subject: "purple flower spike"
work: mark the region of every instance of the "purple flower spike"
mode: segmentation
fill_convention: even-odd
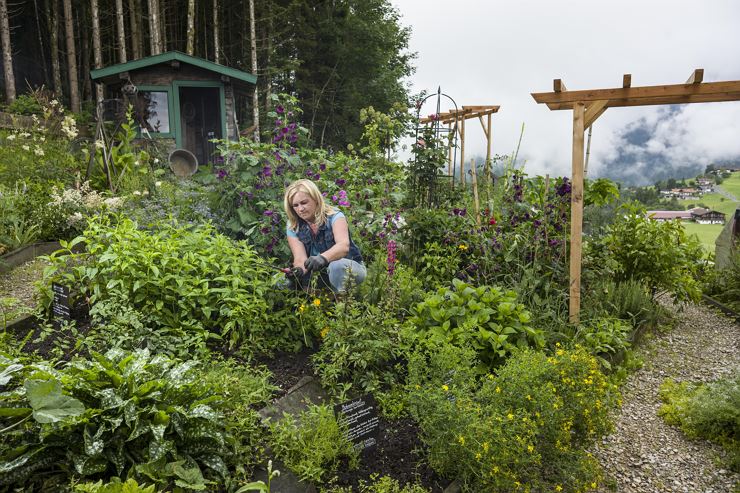
[[[282,105],[278,105],[276,108],[276,113],[279,114],[283,114],[284,112],[285,111],[283,106]]]

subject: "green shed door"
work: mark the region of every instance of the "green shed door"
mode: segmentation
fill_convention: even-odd
[[[222,120],[220,98],[220,89],[216,87],[179,87],[180,124],[182,135],[182,147],[192,152],[198,160],[198,164],[205,164],[213,161],[213,156],[215,152],[215,144],[210,140],[215,139],[222,139]]]

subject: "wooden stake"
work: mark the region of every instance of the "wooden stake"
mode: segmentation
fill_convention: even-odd
[[[584,102],[575,102],[573,108],[573,137],[572,162],[571,219],[570,283],[569,294],[569,319],[572,324],[579,324],[580,300],[580,286],[582,251],[583,190],[584,142],[584,126],[585,106]]]
[[[453,151],[452,144],[453,140],[451,139],[452,135],[452,124],[451,122],[447,124],[448,126],[448,176],[452,176],[452,171]],[[454,186],[454,175],[452,178],[452,183]],[[456,133],[456,128],[455,131]]]
[[[474,157],[471,161],[472,181],[474,200],[475,211],[476,217],[476,222],[479,227],[481,220],[480,213],[480,207],[478,190],[477,177],[477,173],[475,160]]]
[[[465,120],[464,116],[461,120],[461,166],[460,170],[461,174],[461,184],[464,188],[466,184],[465,169]]]

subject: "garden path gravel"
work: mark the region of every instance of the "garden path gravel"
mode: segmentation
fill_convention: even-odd
[[[657,413],[661,405],[658,389],[667,377],[677,381],[708,382],[729,375],[740,367],[740,324],[704,305],[687,305],[682,312],[677,312],[677,307],[666,303],[667,307],[676,313],[678,319],[675,328],[645,338],[635,351],[644,360],[644,366],[629,376],[622,389],[622,407],[615,412],[615,430],[599,444],[594,453],[604,468],[606,479],[599,492],[641,493],[666,492],[695,493],[718,493],[740,491],[740,476],[723,467],[717,459],[723,454],[721,448],[707,441],[687,439],[679,429],[667,425]]]
[[[10,313],[15,313],[19,311],[28,312],[32,311],[35,307],[36,303],[35,299],[36,287],[34,283],[42,278],[44,268],[49,264],[45,261],[38,258],[20,265],[6,273],[0,275],[0,298],[14,298]]]

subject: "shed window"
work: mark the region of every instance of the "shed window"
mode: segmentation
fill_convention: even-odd
[[[137,106],[136,110],[140,127],[151,132],[162,133],[170,133],[170,123],[168,97],[168,91],[140,91],[137,95]]]

